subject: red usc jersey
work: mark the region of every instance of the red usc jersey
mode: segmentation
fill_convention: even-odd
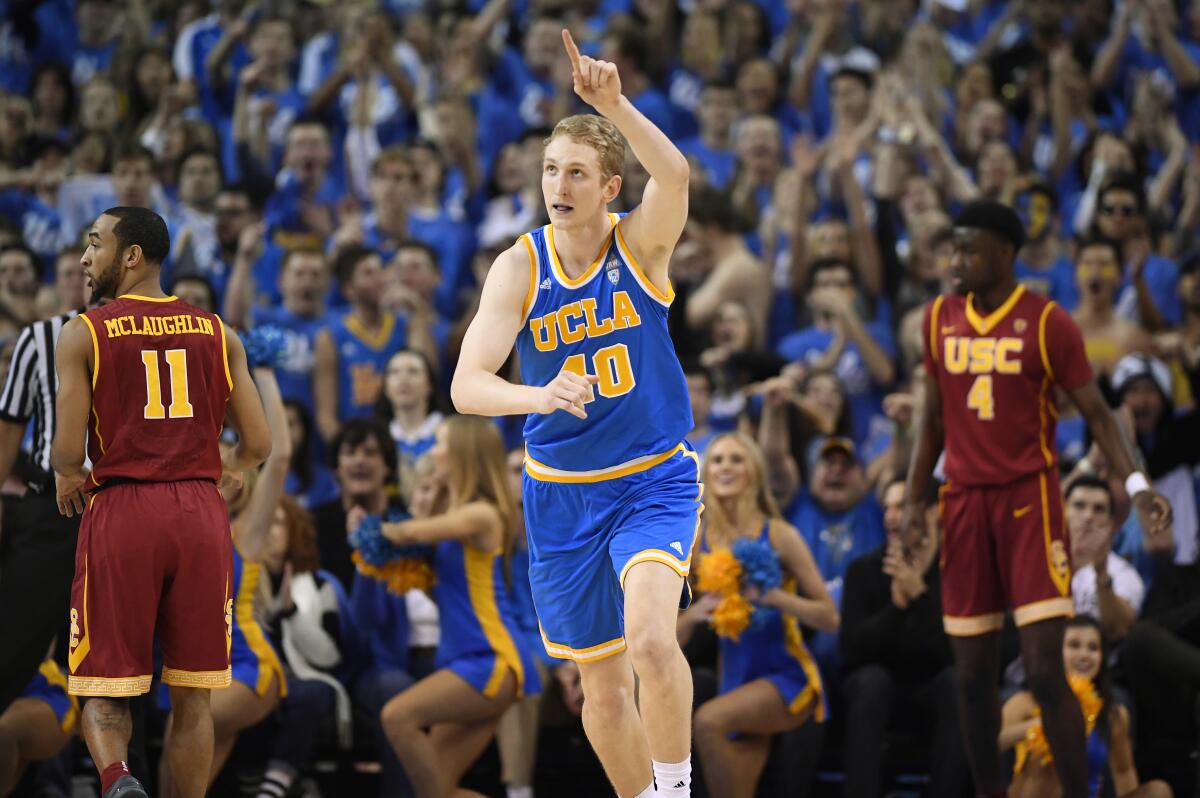
[[[86,486],[90,491],[110,479],[156,482],[221,478],[221,464],[218,443],[232,386],[227,357],[224,327],[218,317],[173,298],[154,298],[126,295],[81,315],[92,335],[94,359],[92,411],[87,446],[93,469]]]
[[[953,483],[973,486],[1006,484],[1056,465],[1055,431],[1057,415],[1053,386],[1073,390],[1087,383],[1093,375],[1085,354],[1081,332],[1068,313],[1055,303],[1019,285],[1002,306],[984,318],[974,309],[971,296],[939,296],[926,308],[924,328],[924,363],[927,374],[935,375],[941,394],[946,474]]]

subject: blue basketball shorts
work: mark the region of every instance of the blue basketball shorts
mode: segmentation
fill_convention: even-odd
[[[530,584],[546,650],[553,658],[595,661],[624,651],[624,580],[630,568],[642,562],[659,562],[685,577],[680,607],[685,609],[690,598],[686,578],[690,568],[692,551],[697,541],[702,506],[698,456],[683,443],[664,460],[643,471],[594,482],[551,481],[533,477],[527,469],[523,477],[523,500],[530,555]]]

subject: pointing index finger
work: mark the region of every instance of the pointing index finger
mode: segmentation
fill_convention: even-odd
[[[580,62],[581,56],[577,47],[569,30],[565,28],[562,31],[562,38],[567,52],[572,64],[573,71],[578,75],[580,70]]]

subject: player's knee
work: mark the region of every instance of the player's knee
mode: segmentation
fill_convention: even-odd
[[[589,723],[604,728],[621,728],[626,714],[634,710],[634,697],[631,690],[619,685],[615,685],[585,693],[583,711]]]
[[[637,674],[643,681],[652,680],[669,675],[671,666],[681,654],[675,635],[649,629],[642,629],[627,635],[627,644],[630,656]]]

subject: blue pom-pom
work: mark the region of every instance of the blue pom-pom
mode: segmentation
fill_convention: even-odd
[[[274,368],[280,366],[286,344],[286,338],[283,330],[273,326],[261,326],[240,334],[246,352],[249,368],[268,367]]]
[[[742,567],[741,582],[745,585],[752,585],[764,593],[782,585],[782,572],[778,557],[774,549],[766,542],[748,539],[740,539],[733,544],[732,552]]]
[[[373,515],[367,517],[360,525],[358,529],[349,536],[349,544],[359,552],[365,562],[373,566],[381,567],[394,560],[402,558],[424,558],[429,552],[429,547],[422,545],[397,546],[382,535],[382,518]],[[388,522],[404,521],[408,515],[393,516],[389,515]]]

